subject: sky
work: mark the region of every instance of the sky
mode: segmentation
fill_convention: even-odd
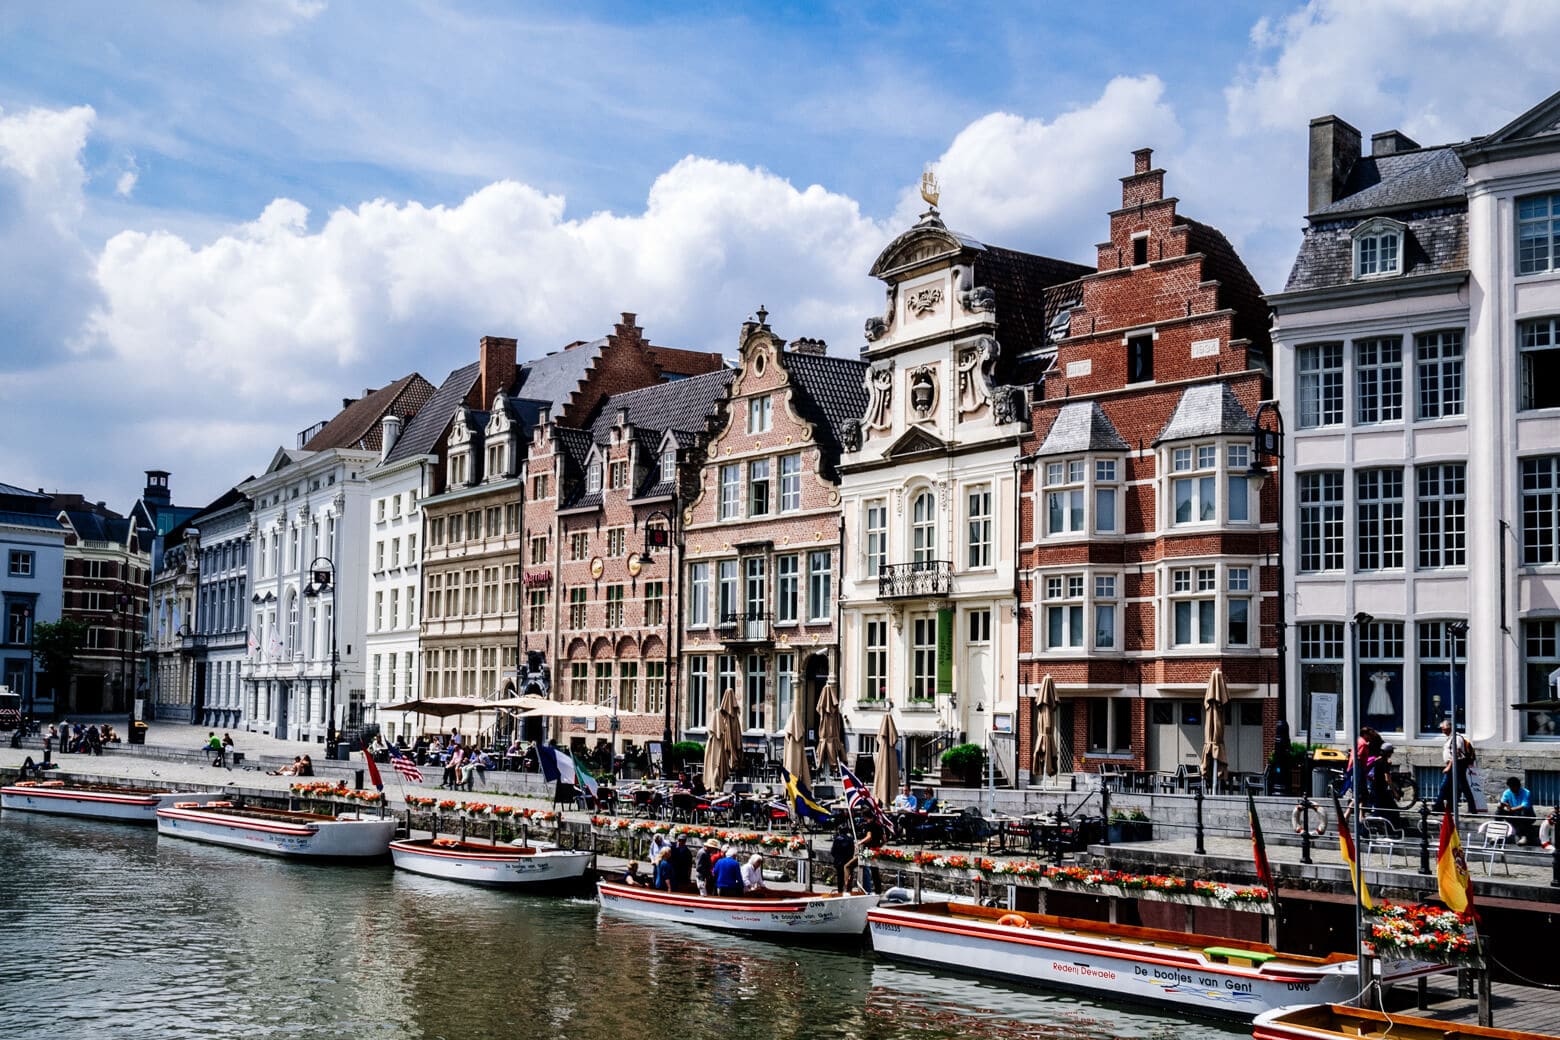
[[[916,189],[924,164],[937,163],[945,223],[988,243],[1089,263],[1137,147],[1151,147],[1184,214],[1222,228],[1267,292],[1281,290],[1303,226],[1307,122],[1334,112],[1369,134],[1397,128],[1427,146],[1492,132],[1560,88],[1547,75],[1560,5],[1537,1],[1374,0],[1203,4],[923,3],[451,3],[272,0],[118,4],[0,0],[0,432],[0,483],[79,492],[127,510],[150,468],[170,470],[177,503],[211,502],[351,397],[416,370],[434,384],[474,358],[482,334],[517,337],[522,359],[608,333],[621,312],[633,312],[654,343],[734,354],[741,321],[764,305],[779,336],[826,338],[832,352],[854,356],[883,290],[867,273],[877,253],[924,209]]]

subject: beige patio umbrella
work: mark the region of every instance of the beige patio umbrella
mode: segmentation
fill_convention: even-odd
[[[723,786],[731,771],[730,754],[727,745],[728,716],[725,710],[728,699],[734,703],[734,694],[729,687],[724,693],[710,726],[704,751],[704,761],[703,780],[706,787],[713,792],[717,791]]]
[[[1202,753],[1202,772],[1205,791],[1212,793],[1216,791],[1220,767],[1228,763],[1225,742],[1224,707],[1229,701],[1227,687],[1221,670],[1215,667],[1210,675],[1204,701],[1204,733],[1205,741]]]
[[[811,777],[805,748],[806,727],[802,709],[793,707],[785,732],[782,763],[785,769],[802,784],[811,786]]]
[[[831,767],[843,763],[845,755],[843,732],[843,720],[841,716],[838,695],[832,682],[827,682],[821,690],[817,704],[818,726],[817,762],[820,770],[826,770]]]
[[[743,763],[742,720],[735,691],[729,687],[722,695],[721,712],[723,716],[723,736],[728,774],[735,773]]]
[[[877,735],[877,748],[874,761],[874,774],[873,793],[878,802],[885,807],[891,805],[897,795],[899,784],[898,743],[899,735],[891,711],[885,714]]]
[[[1053,677],[1048,673],[1043,677],[1036,696],[1037,717],[1035,742],[1031,773],[1038,776],[1056,776],[1059,772],[1059,739],[1057,731],[1057,717],[1059,701]]]

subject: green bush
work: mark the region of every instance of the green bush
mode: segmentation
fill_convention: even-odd
[[[667,770],[673,772],[681,769],[691,762],[702,762],[704,754],[704,745],[695,741],[680,741],[671,745],[666,763]]]
[[[984,765],[984,751],[979,744],[963,744],[952,747],[943,753],[941,760],[943,766],[953,772],[966,773],[978,770]]]

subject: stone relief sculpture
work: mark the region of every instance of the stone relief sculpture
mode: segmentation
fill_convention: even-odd
[[[993,290],[987,286],[980,286],[960,292],[960,304],[966,312],[991,312],[995,310],[995,296]]]
[[[886,304],[884,316],[874,316],[867,319],[865,323],[865,337],[870,343],[886,335],[892,327],[895,307],[895,296],[896,288],[893,284],[886,287]]]
[[[909,383],[909,394],[910,404],[917,417],[923,419],[929,417],[935,409],[937,398],[937,383],[935,369],[929,366],[922,366],[911,373]]]
[[[928,286],[915,291],[907,297],[906,306],[918,319],[936,310],[943,300],[943,289],[939,286]]]
[[[867,378],[869,395],[869,401],[864,425],[869,429],[887,429],[892,425],[893,363],[891,361],[875,365],[869,369]]]
[[[1024,420],[1025,394],[1020,388],[1000,386],[993,389],[992,396],[994,422],[1000,425]]]
[[[846,451],[855,452],[861,449],[863,438],[862,421],[854,418],[846,423],[843,430],[843,445]]]
[[[959,353],[957,365],[957,392],[958,412],[961,417],[974,413],[985,407],[991,398],[993,366],[1000,348],[996,340],[989,336],[984,336]]]

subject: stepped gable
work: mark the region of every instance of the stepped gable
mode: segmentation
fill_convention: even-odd
[[[513,396],[548,402],[553,414],[561,417],[566,407],[586,379],[592,366],[607,346],[608,339],[604,337],[591,341],[571,344],[563,349],[526,362],[518,368],[516,381],[511,389]]]
[[[1266,317],[1268,312],[1260,286],[1226,236],[1214,226],[1177,214],[1179,221],[1188,228],[1188,251],[1204,254],[1203,272],[1205,280],[1219,281],[1219,303],[1234,311],[1231,328],[1233,337],[1247,340],[1264,358],[1271,354],[1270,322]]]
[[[412,373],[358,399],[345,402],[343,409],[303,446],[304,450],[314,452],[339,448],[346,449],[378,451],[381,445],[381,420],[385,414],[394,414],[405,420],[415,415],[432,397],[435,388],[416,373]]]
[[[387,464],[418,456],[436,454],[456,411],[475,385],[480,374],[480,362],[474,362],[451,372],[407,424],[385,460]]]

